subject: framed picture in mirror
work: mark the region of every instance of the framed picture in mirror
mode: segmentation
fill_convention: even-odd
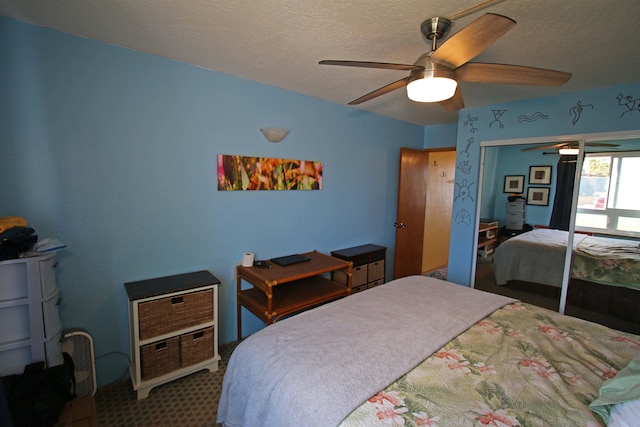
[[[551,184],[551,176],[552,166],[530,166],[529,177],[529,184],[547,185]]]
[[[506,175],[504,183],[504,188],[503,193],[523,193],[524,189],[524,175]]]
[[[527,193],[527,205],[549,206],[549,195],[550,189],[547,187],[529,187]]]

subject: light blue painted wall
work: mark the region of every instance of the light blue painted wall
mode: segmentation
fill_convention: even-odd
[[[544,155],[542,150],[523,152],[521,146],[502,146],[500,147],[490,147],[486,150],[498,150],[500,159],[494,167],[497,172],[494,191],[495,197],[495,203],[493,213],[493,218],[498,219],[502,227],[506,216],[506,206],[508,194],[503,192],[505,176],[512,175],[524,175],[524,196],[526,198],[528,187],[545,187],[550,189],[549,206],[525,205],[525,222],[532,225],[549,225],[555,192],[557,165],[560,155]],[[552,166],[551,181],[550,185],[532,185],[528,184],[530,166]]]
[[[424,148],[428,149],[433,148],[450,148],[455,147],[457,134],[457,123],[450,123],[448,124],[438,125],[425,127],[424,138]]]
[[[552,97],[532,99],[505,104],[469,109],[461,111],[457,129],[457,150],[456,193],[454,201],[448,279],[459,284],[470,285],[475,243],[477,238],[475,228],[478,191],[477,184],[479,176],[480,150],[480,142],[520,138],[547,137],[559,135],[580,135],[606,132],[640,130],[640,82],[616,87],[604,88]],[[459,190],[464,182],[470,191],[462,197]],[[462,162],[470,162],[461,167]]]
[[[40,237],[57,237],[69,246],[59,254],[57,278],[62,292],[61,317],[66,328],[83,327],[94,337],[97,360],[98,383],[102,385],[115,380],[126,371],[129,348],[125,282],[206,269],[220,278],[220,342],[229,342],[236,338],[236,307],[234,269],[244,251],[253,251],[261,259],[316,249],[325,252],[370,242],[388,247],[386,275],[390,280],[393,269],[399,147],[423,148],[424,128],[268,86],[157,57],[21,23],[0,17],[0,144],[0,216],[15,215],[26,217]],[[219,192],[216,188],[216,155],[220,153],[324,161],[324,189],[320,191],[260,192]],[[266,143],[258,129],[271,126],[291,129],[289,136],[279,144]],[[247,311],[243,317],[245,336],[264,325]]]

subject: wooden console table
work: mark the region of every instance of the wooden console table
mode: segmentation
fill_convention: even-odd
[[[238,340],[242,339],[241,318],[241,307],[245,307],[268,325],[272,324],[284,316],[317,306],[327,302],[347,296],[351,294],[352,278],[352,262],[343,260],[315,251],[302,254],[311,260],[286,266],[280,266],[272,262],[270,268],[249,267],[237,266],[237,306]],[[326,274],[344,269],[347,279],[346,284],[337,282],[330,279]],[[241,289],[241,283],[243,279],[254,287],[247,289]]]

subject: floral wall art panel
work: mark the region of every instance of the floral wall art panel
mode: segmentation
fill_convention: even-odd
[[[322,190],[322,162],[305,160],[297,160],[218,154],[218,191],[258,190]]]

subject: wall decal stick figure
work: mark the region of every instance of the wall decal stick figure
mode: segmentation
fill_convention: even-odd
[[[475,184],[475,182],[469,183],[468,184],[466,179],[463,179],[461,183],[456,182],[455,186],[456,185],[458,189],[458,194],[455,198],[454,201],[458,199],[459,198],[463,200],[463,201],[468,198],[472,201],[474,200],[472,196],[471,195],[471,186]]]
[[[579,120],[584,109],[585,108],[594,109],[593,105],[589,104],[583,105],[579,99],[577,103],[577,104],[570,109],[569,112],[573,117],[572,121],[572,125],[576,126],[575,125]]]
[[[633,98],[633,96],[624,96],[620,92],[617,97],[616,97],[618,101],[618,105],[627,107],[627,111],[625,111],[618,117],[621,118],[627,113],[632,111],[636,111],[640,112],[640,98]]]
[[[467,158],[468,156],[469,158],[469,149],[472,143],[473,144],[475,142],[473,137],[472,137],[470,138],[469,138],[466,146],[465,149],[460,152],[460,154],[465,154]]]
[[[500,120],[502,116],[507,110],[491,110],[494,116],[494,120],[489,124],[489,129],[492,125],[492,124],[497,122],[499,124],[499,128],[504,128],[504,125]]]
[[[462,209],[455,215],[455,220],[457,224],[463,224],[470,225],[470,217],[471,217],[468,211],[464,209]]]
[[[467,115],[467,119],[464,123],[464,126],[470,126],[470,133],[475,133],[476,130],[479,130],[473,126],[473,122],[478,120],[478,118],[476,117],[471,117],[471,115],[469,114]]]
[[[468,175],[470,172],[472,168],[471,164],[470,164],[469,160],[466,160],[459,162],[457,166],[457,169],[464,173],[466,175]]]

